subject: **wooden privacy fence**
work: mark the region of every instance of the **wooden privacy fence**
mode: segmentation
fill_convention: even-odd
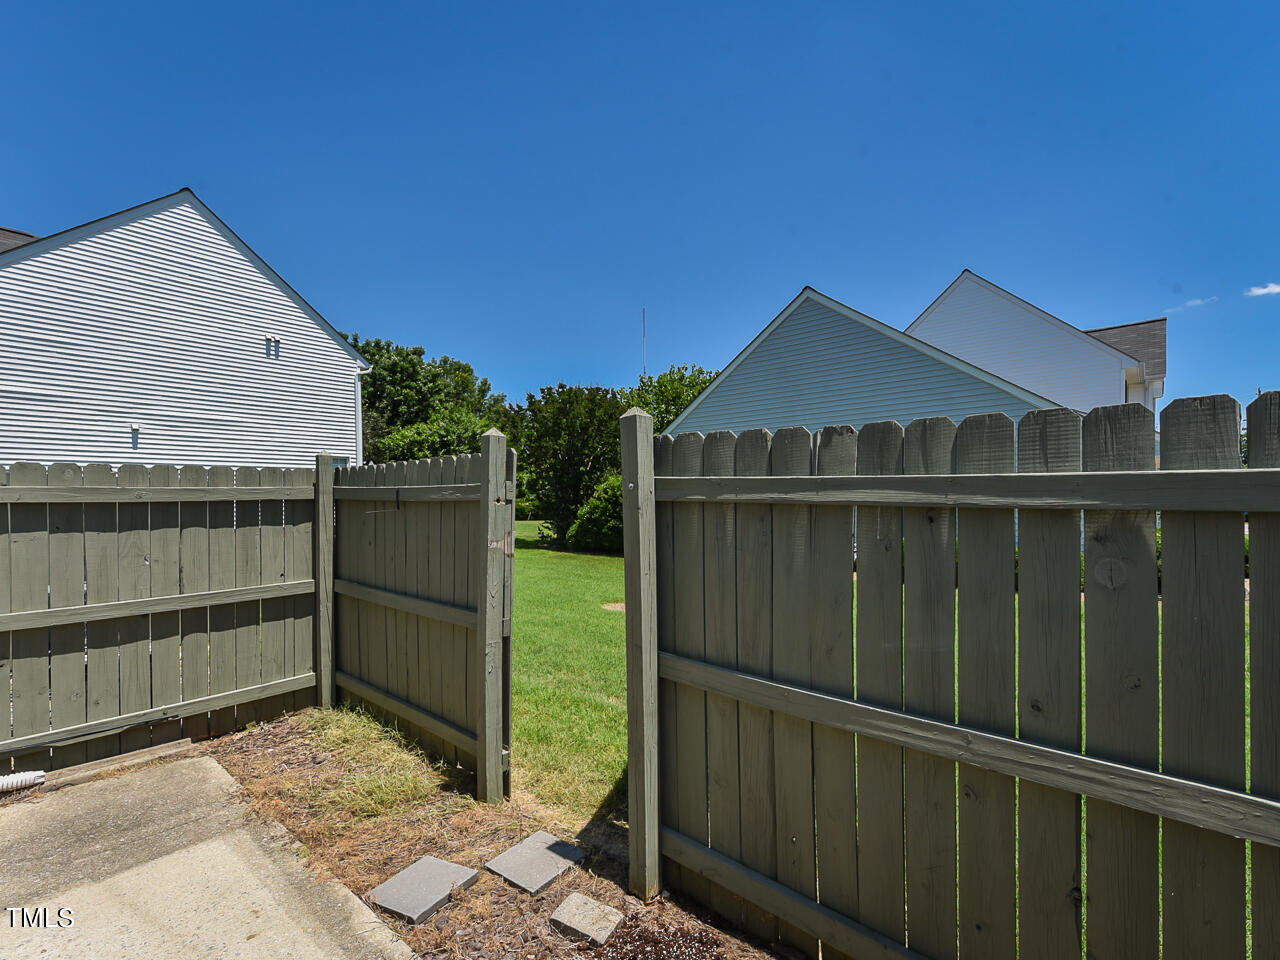
[[[0,713],[0,772],[62,767],[188,736],[201,739],[314,701],[317,603],[326,596],[313,543],[317,513],[316,472],[308,469],[140,466],[17,463],[0,471],[0,680],[5,695]]]
[[[339,469],[336,488],[336,684],[348,697],[400,722],[407,732],[438,755],[476,771],[478,798],[496,802],[509,792],[511,615],[516,452],[507,450],[505,437],[495,430],[484,435],[481,454]]]
[[[1270,392],[1248,406],[1248,470],[1241,470],[1240,405],[1227,396],[1174,400],[1162,412],[1158,471],[1154,415],[1140,405],[1030,412],[1016,425],[1004,415],[839,427],[652,438],[650,417],[637,409],[623,417],[631,849],[631,886],[639,896],[677,888],[760,935],[825,957],[1040,958],[1246,957],[1275,956],[1280,928],[1280,394]]]

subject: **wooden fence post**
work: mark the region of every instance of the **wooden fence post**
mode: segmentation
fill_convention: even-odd
[[[333,706],[334,695],[333,605],[334,601],[333,564],[334,527],[333,492],[334,470],[331,455],[323,451],[316,458],[316,489],[314,569],[316,600],[315,634],[316,638],[315,668],[317,680],[317,704],[325,708]]]
[[[657,781],[658,757],[657,689],[658,681],[653,417],[638,408],[632,408],[621,419],[624,521],[626,650],[628,723],[628,782],[631,892],[647,901],[657,895],[660,885],[658,786]]]
[[[473,569],[482,586],[477,605],[478,620],[475,641],[478,645],[472,694],[477,704],[477,799],[498,805],[504,801],[504,783],[502,771],[503,727],[502,629],[507,525],[506,437],[496,429],[491,429],[482,436],[482,488],[480,533],[483,540],[473,546],[476,565]]]

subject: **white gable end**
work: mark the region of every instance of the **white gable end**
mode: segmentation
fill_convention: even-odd
[[[18,460],[307,466],[323,448],[340,457],[357,458],[358,362],[350,349],[335,342],[333,331],[189,193],[185,192],[12,252],[0,262],[0,359],[7,374],[0,386],[0,463]]]
[[[1125,402],[1125,369],[1135,362],[1086,334],[966,272],[906,330],[909,334],[1031,391],[1083,412],[1098,406]]]

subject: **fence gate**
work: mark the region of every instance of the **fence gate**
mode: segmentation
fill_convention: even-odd
[[[511,602],[514,535],[515,457],[502,434],[492,430],[483,437],[481,454],[338,469],[333,494],[336,510],[334,561],[336,686],[349,698],[394,721],[430,750],[477,773],[477,797],[496,801],[509,794]]]
[[[823,957],[1037,958],[1273,956],[1280,937],[1280,402],[1280,392],[1260,395],[1248,408],[1248,469],[1242,469],[1239,404],[1227,395],[1170,401],[1162,412],[1158,469],[1154,413],[1139,405],[1032,411],[1016,425],[1003,414],[868,425],[652,438],[650,416],[636,409],[623,416],[631,886],[641,897],[676,888],[757,934]]]
[[[88,464],[18,462],[0,475],[0,773],[59,768],[188,737],[198,739],[315,702],[314,625],[318,599],[313,542],[316,501],[315,472],[310,469],[189,467]]]

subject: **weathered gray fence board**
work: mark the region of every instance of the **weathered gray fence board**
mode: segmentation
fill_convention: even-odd
[[[506,503],[506,439],[497,429],[490,429],[481,437],[482,453],[473,459],[473,473],[482,485],[484,496],[474,508],[471,553],[471,594],[479,619],[470,650],[474,651],[474,671],[469,674],[472,697],[471,708],[472,724],[477,733],[476,769],[477,773],[477,797],[482,801],[501,802],[506,794],[501,760],[504,746],[503,653],[503,626],[506,547],[511,531]]]
[[[262,583],[261,520],[261,502],[257,500],[238,500],[236,504],[235,553],[236,586],[254,586]],[[235,608],[236,628],[236,687],[245,687],[260,684],[262,677],[262,651],[259,634],[261,618],[260,601],[238,603]],[[237,704],[235,721],[241,726],[255,722],[263,717],[261,705],[253,703]],[[239,467],[235,473],[237,486],[260,486],[261,468]]]
[[[902,706],[903,647],[902,592],[902,518],[900,506],[860,506],[857,511],[857,627],[856,631],[857,699],[896,710]],[[902,749],[894,745],[862,737],[858,738],[859,919],[898,941],[905,941],[903,806]],[[897,475],[903,471],[903,428],[895,422],[866,423],[858,437],[857,471],[861,475]]]
[[[1238,515],[1163,511],[1162,515],[1163,661],[1163,767],[1168,772],[1239,790],[1245,788],[1245,660],[1243,567],[1243,518]],[[1220,834],[1166,821],[1163,836],[1164,957],[1244,956],[1245,950],[1245,843]],[[1236,469],[1240,468],[1239,405],[1232,397],[1218,396],[1170,401],[1161,414],[1161,467],[1168,469]]]
[[[48,604],[48,582],[49,542],[46,505],[13,504],[10,508],[11,606],[17,611],[46,608]],[[47,629],[12,630],[13,734],[15,738],[49,729],[49,637]],[[48,482],[45,466],[29,463],[14,463],[11,470],[11,483],[34,486]],[[14,758],[15,770],[47,769],[48,750]]]
[[[88,605],[118,601],[117,504],[104,502],[84,504],[85,541],[85,600]],[[118,623],[113,621],[93,621],[86,624],[86,722],[118,716],[120,712],[120,676],[118,634]],[[92,761],[115,755],[120,751],[120,736],[114,733],[86,743],[86,760]],[[109,464],[88,464],[84,471],[85,483],[100,487],[116,484],[116,473]],[[7,602],[7,591],[0,590],[1,603]]]
[[[122,601],[150,597],[150,570],[148,560],[150,545],[149,506],[147,502],[122,502],[118,509],[119,596]],[[151,698],[150,616],[132,616],[119,621],[120,659],[120,712],[125,715],[141,712],[155,705]],[[123,464],[118,471],[119,486],[139,489],[150,485],[149,471],[141,465]],[[122,732],[121,749],[127,753],[151,745],[150,729],[146,727]]]
[[[903,509],[904,555],[903,598],[904,630],[903,704],[907,711],[950,723],[955,719],[955,611],[956,583],[955,510],[947,506]],[[956,764],[952,761],[908,748],[904,753],[905,825],[907,839],[906,880],[910,942],[921,952],[939,960],[956,957]],[[956,424],[946,417],[912,421],[904,432],[904,471],[909,474],[940,474],[951,473]]]
[[[1021,510],[1018,516],[1019,736],[1072,751],[1080,750],[1082,733],[1080,552],[1082,518],[1078,511]],[[1080,799],[1077,794],[1022,781],[1019,790],[1019,950],[1026,956],[1080,960],[1081,955]],[[1027,413],[1018,424],[1018,470],[1027,473],[1081,470],[1081,416],[1073,411],[1059,409]]]
[[[769,505],[740,504],[736,510],[736,586],[738,601],[736,616],[737,658],[740,669],[766,678],[773,675],[773,594],[772,511]],[[739,704],[739,787],[741,810],[741,862],[764,876],[777,877],[777,848],[774,773],[775,757],[772,714],[756,705]],[[772,436],[766,429],[741,432],[735,442],[735,474],[742,477],[768,474]],[[769,943],[777,937],[777,919],[756,904],[746,905],[746,928]],[[659,582],[670,575],[670,555],[659,550],[657,573]],[[660,518],[672,508],[657,502],[656,513]],[[659,757],[660,768],[666,759],[667,743],[664,739]],[[660,688],[670,688],[670,681],[660,681]],[[654,468],[661,474],[663,465],[660,461]]]
[[[737,667],[737,619],[735,506],[727,504],[701,507],[703,527],[703,562],[705,645],[707,661],[724,666]],[[738,713],[736,700],[713,694],[706,697],[706,743],[709,834],[710,847],[736,860],[741,856],[739,772]],[[702,475],[732,475],[736,437],[731,431],[716,431],[707,436],[703,444]],[[740,926],[743,921],[743,900],[721,889],[713,888],[711,906],[722,916]]]
[[[179,591],[184,594],[206,592],[209,588],[209,526],[207,502],[187,501],[179,506],[180,555],[181,559]],[[210,664],[208,609],[203,607],[181,611],[182,700],[187,701],[207,697],[210,692],[209,678]],[[185,717],[182,723],[183,735],[193,740],[205,739],[209,733],[209,719],[206,713]],[[208,469],[200,466],[183,466],[179,472],[179,484],[185,487],[207,487]]]
[[[1156,769],[1159,755],[1158,595],[1154,512],[1085,511],[1084,573],[1087,746],[1090,755]],[[1159,893],[1158,861],[1159,821],[1155,816],[1090,797],[1087,801],[1088,938],[1101,954],[1139,958],[1158,955]],[[1087,415],[1082,426],[1082,457],[1085,470],[1155,470],[1154,414],[1138,404],[1097,408]]]
[[[426,502],[407,502],[404,507],[406,528],[405,535],[407,565],[406,574],[406,590],[417,597],[423,596],[428,585],[427,522],[428,506]],[[429,643],[429,622],[416,614],[410,616],[410,631],[409,700],[416,706],[429,712],[433,711],[430,682],[431,654]],[[407,484],[425,485],[428,479],[429,463],[426,459],[407,464]],[[440,752],[440,741],[421,726],[414,726],[414,736],[435,754]]]
[[[659,685],[658,705],[659,715],[659,763],[660,823],[670,825],[679,824],[679,770],[678,763],[677,697],[675,685],[663,680]],[[673,525],[673,509],[672,505],[656,504],[656,525],[655,535],[658,570],[656,597],[658,630],[657,643],[659,651],[674,652],[675,632],[675,605]],[[673,438],[665,435],[654,439],[655,474],[666,475],[673,474]],[[663,863],[663,881],[677,888],[681,887],[683,874],[677,865]]]
[[[813,567],[809,601],[813,612],[813,645],[810,684],[813,689],[851,697],[854,692],[853,620],[854,614],[853,546],[854,514],[852,507],[815,507],[813,513]],[[857,781],[855,738],[846,732],[823,726],[813,727],[814,800],[819,899],[825,905],[849,917],[859,917],[859,859],[856,809]],[[815,468],[818,474],[851,474],[858,466],[858,432],[847,426],[825,428],[816,435]],[[823,944],[823,955],[830,960],[842,958],[833,945]],[[707,505],[707,511],[718,509],[717,505]]]
[[[812,639],[808,592],[812,571],[812,526],[810,505],[774,505],[773,509],[773,675],[776,679],[799,684],[808,683],[812,674],[811,655]],[[777,880],[814,900],[816,893],[815,828],[813,814],[813,779],[812,724],[794,717],[774,714],[776,825],[778,852]],[[773,437],[770,460],[770,474],[790,476],[813,473],[811,434],[803,426],[781,429]],[[817,943],[813,936],[780,920],[779,937],[811,956],[817,956]]]
[[[433,500],[429,506],[430,576],[429,597],[452,604],[452,506]],[[432,685],[436,714],[448,718],[448,678],[456,675],[452,657],[453,627],[434,621],[431,624],[430,654],[432,662]],[[435,484],[453,483],[455,465],[452,458],[439,457],[432,460],[430,466],[430,483]],[[442,755],[449,760],[456,760],[456,747],[446,740],[442,745]]]
[[[49,631],[50,645],[49,656],[52,728],[56,729],[86,722],[85,628],[83,624],[54,626]],[[84,604],[84,543],[82,505],[57,503],[49,506],[49,605],[58,607]],[[48,484],[55,487],[83,486],[83,471],[77,464],[55,463],[49,469]],[[84,762],[88,756],[83,744],[55,747],[52,752],[51,770]]]
[[[333,606],[332,579],[333,529],[331,497],[323,496],[317,486],[317,469],[290,468],[285,471],[285,485],[315,490],[317,497],[311,500],[289,500],[285,502],[286,548],[285,581],[297,581],[313,571],[319,587],[316,593],[295,596],[288,601],[286,627],[286,676],[292,676],[314,671],[319,679],[317,689],[297,691],[287,702],[290,709],[300,709],[318,703],[327,706],[332,703],[332,610]],[[325,606],[327,639],[320,634],[321,624],[318,619],[317,592]],[[323,518],[324,528],[316,530],[317,503],[329,515]],[[323,646],[324,663],[316,663],[317,646]],[[317,532],[323,537],[320,551],[315,550]],[[332,479],[332,466],[323,468],[326,476]]]
[[[474,536],[479,536],[478,506],[472,503],[458,502],[453,504],[455,516],[454,565],[454,595],[458,602],[474,609],[477,598],[473,593],[471,557]],[[454,693],[454,709],[458,724],[476,730],[475,719],[472,714],[472,678],[478,668],[474,654],[473,631],[455,626],[454,631],[454,661],[460,672],[461,684],[449,684],[450,691]],[[458,456],[455,475],[461,482],[472,483],[477,475],[474,468],[475,460],[470,453]],[[474,755],[460,757],[460,762],[474,770],[478,759]]]
[[[179,593],[180,545],[179,504],[175,502],[156,502],[150,506],[150,544],[149,562],[152,596],[170,596]],[[182,698],[180,652],[180,612],[168,610],[151,614],[151,667],[152,703],[156,706],[180,702]],[[151,468],[151,488],[165,488],[179,486],[179,470],[174,466],[158,465]],[[152,728],[152,743],[157,745],[181,738],[181,722],[175,719],[154,724]]]
[[[1252,793],[1280,800],[1280,513],[1249,513],[1249,539],[1251,678],[1252,767]],[[1280,943],[1280,849],[1254,843],[1252,850],[1252,929],[1255,958],[1263,946]],[[1247,408],[1249,469],[1280,467],[1280,390],[1259,395]]]
[[[10,610],[11,579],[9,523],[9,506],[0,504],[0,585],[0,616]],[[13,661],[10,631],[0,628],[0,685],[10,690]],[[0,747],[12,737],[12,700],[3,700],[0,709]],[[7,487],[9,480],[9,472],[7,467],[0,466],[0,488]],[[0,774],[9,773],[11,765],[0,762]]]
[[[282,679],[290,674],[286,671],[286,619],[287,601],[283,598],[270,598],[262,600],[260,614],[260,640],[262,651],[262,683]],[[285,549],[284,500],[264,499],[261,503],[261,536],[262,580],[263,584],[283,582],[285,578]],[[259,707],[263,718],[275,718],[286,710],[284,698],[262,701]],[[262,484],[268,486],[282,486],[284,482],[284,469],[276,467],[262,468]]]
[[[958,714],[960,722],[1011,736],[1015,726],[1014,517],[1012,510],[980,510],[961,508],[958,515]],[[1015,780],[974,766],[962,765],[959,770],[959,947],[961,955],[1008,957],[1016,952],[1015,881]],[[967,418],[959,427],[954,446],[957,473],[1011,473],[1015,458],[1014,424],[1005,414],[994,414]]]
[[[227,693],[236,689],[236,605],[223,603],[209,607],[210,695]],[[227,501],[209,503],[209,528],[208,545],[210,590],[229,589],[236,586],[235,504]],[[210,732],[215,735],[235,729],[235,708],[228,707],[210,712]],[[214,466],[209,469],[209,485],[230,486],[234,481],[234,471],[228,466]]]

